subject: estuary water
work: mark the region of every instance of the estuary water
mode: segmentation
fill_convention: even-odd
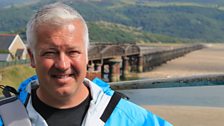
[[[219,107],[224,107],[224,85],[219,85],[221,86],[204,86],[184,87],[164,88],[156,88],[144,89],[124,90],[119,90],[119,92],[123,93],[129,97],[131,102],[132,101],[137,104],[142,105],[173,105],[194,106],[198,106]]]

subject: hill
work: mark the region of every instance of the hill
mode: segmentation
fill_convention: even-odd
[[[90,29],[89,31],[90,35],[90,40],[93,42],[103,42],[107,43],[108,42],[112,42],[117,43],[115,42],[129,43],[133,43],[138,42],[136,43],[149,42],[173,42],[177,43],[181,41],[185,41],[186,42],[187,40],[180,39],[173,37],[165,35],[149,33],[150,32],[144,32],[134,27],[132,27],[124,25],[99,21],[101,22],[94,22],[88,23],[88,25]]]
[[[80,12],[88,22],[90,30],[90,35],[91,41],[107,41],[116,40],[116,42],[129,41],[134,41],[138,40],[148,42],[154,42],[155,40],[152,35],[159,36],[167,41],[171,42],[182,41],[187,42],[191,41],[215,42],[224,42],[224,13],[222,0],[185,0],[171,0],[167,1],[163,0],[84,0],[86,1],[78,0],[62,0],[66,3],[80,11]],[[37,0],[37,1],[29,4],[25,4],[20,3],[20,6],[13,6],[0,10],[0,33],[20,33],[24,36],[25,27],[26,23],[32,14],[42,5],[56,1],[57,0]],[[117,29],[112,29],[105,34],[94,31],[94,29],[100,31],[109,30],[106,28],[101,28],[98,22],[103,22],[101,21],[119,26],[120,25],[137,29],[139,36],[132,36],[137,33],[124,32],[121,36],[121,34],[113,34],[117,31],[126,31],[125,29],[121,30],[122,26]],[[156,40],[160,41],[157,37]],[[112,28],[118,28],[117,26]],[[114,38],[108,37],[113,36]]]
[[[185,2],[193,3],[208,4],[224,4],[224,1],[222,0],[141,0],[139,1],[148,2],[163,2],[167,3],[170,2],[168,3],[173,2],[178,2],[187,3]]]

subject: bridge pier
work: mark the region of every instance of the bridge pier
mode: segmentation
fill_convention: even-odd
[[[95,63],[94,68],[95,71],[100,72],[102,68],[101,69],[102,65],[101,63]]]
[[[94,64],[92,63],[90,64],[88,64],[87,67],[87,71],[92,72],[94,71]]]
[[[101,65],[102,64],[95,63],[92,61],[91,60],[87,66],[87,72],[86,77],[91,80],[95,78],[96,77],[101,78],[102,74],[101,76],[101,67],[100,69]]]
[[[111,82],[115,82],[120,81],[120,67],[121,59],[119,58],[112,58],[114,59],[110,59],[109,62],[109,81]]]
[[[143,72],[143,66],[144,60],[143,62],[143,57],[144,56],[140,55],[138,57],[138,67],[137,65],[138,69],[138,72]]]
[[[125,56],[126,57],[122,57],[122,77],[121,75],[122,79],[126,79],[128,74],[129,74],[130,70],[129,58]]]
[[[129,57],[129,61],[130,65],[129,63],[130,67],[130,72],[137,72],[138,70],[137,71],[138,67],[137,69],[138,61],[138,60],[136,56],[131,56]]]

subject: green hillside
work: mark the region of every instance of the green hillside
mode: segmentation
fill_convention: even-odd
[[[193,3],[206,4],[224,4],[224,1],[222,0],[139,0],[142,2],[150,2],[148,1],[152,2],[156,2],[171,3],[177,2],[184,3],[189,2]]]
[[[175,42],[179,41],[190,42],[200,41],[207,42],[224,42],[224,11],[222,1],[218,0],[215,1],[207,0],[202,3],[202,0],[193,0],[189,1],[185,0],[178,1],[172,0],[166,1],[162,0],[158,1],[152,0],[88,0],[87,2],[72,0],[66,0],[66,3],[80,11],[80,12],[88,22],[90,30],[90,35],[91,41],[105,42],[109,41],[114,42],[134,42],[138,41],[151,42],[164,41]],[[44,0],[36,2],[22,6],[12,6],[9,8],[2,9],[0,12],[0,33],[20,33],[25,40],[25,35],[24,33],[26,24],[31,15],[41,6],[47,3],[50,3],[57,0]],[[117,26],[109,29],[99,22],[107,22],[107,24],[113,24]],[[138,30],[131,30],[131,32],[125,29],[129,27]],[[125,27],[118,27],[123,26]]]
[[[173,37],[165,35],[157,34],[153,34],[148,32],[144,32],[134,27],[127,26],[119,24],[110,23],[106,22],[90,22],[92,23],[88,23],[88,25],[90,29],[89,34],[90,32],[90,37],[91,41],[96,42],[112,42],[116,43],[117,42],[128,43],[133,42],[131,43],[154,42],[176,42],[174,43],[182,42],[186,42],[187,40],[180,39]]]

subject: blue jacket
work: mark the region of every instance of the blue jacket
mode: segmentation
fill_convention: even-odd
[[[83,121],[82,126],[172,126],[170,123],[157,116],[143,108],[127,100],[122,98],[120,99],[119,95],[115,95],[115,91],[112,90],[108,84],[97,78],[92,81],[91,81],[87,79],[84,80],[84,84],[89,87],[92,99],[91,103],[90,101],[90,106]],[[21,84],[18,90],[19,90],[20,93],[18,97],[23,104],[27,103],[26,108],[30,119],[33,126],[47,126],[46,122],[38,112],[36,112],[32,105],[30,96],[29,98],[28,96],[30,95],[32,85],[33,86],[38,85],[38,80],[37,76],[32,76],[34,77],[29,78],[23,82]],[[112,103],[112,101],[116,101],[116,104]],[[2,125],[2,121],[0,121],[0,126]],[[111,108],[112,106],[112,110],[110,110]]]

